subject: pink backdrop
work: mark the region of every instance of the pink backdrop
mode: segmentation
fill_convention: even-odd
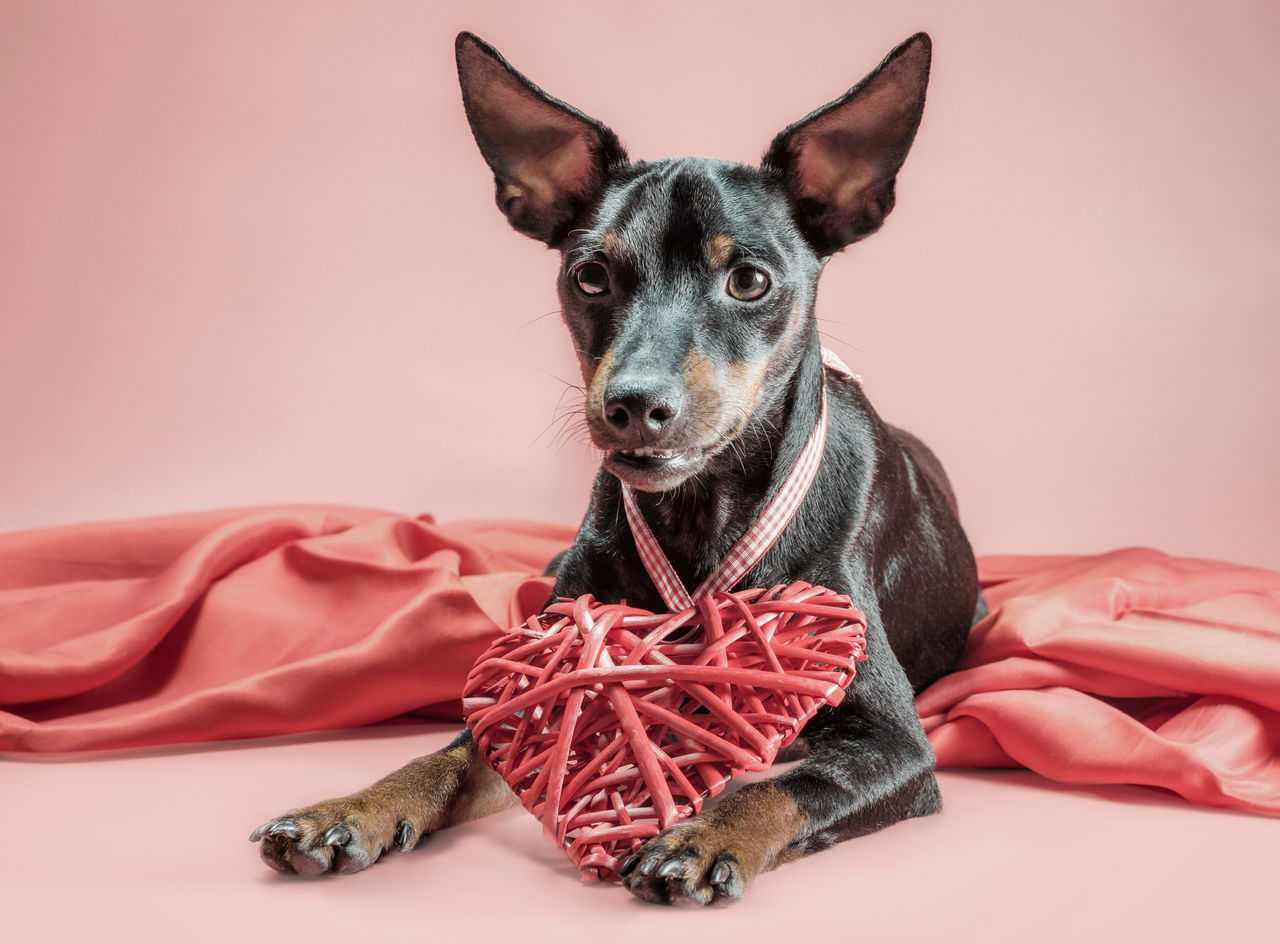
[[[494,42],[539,83],[613,125],[637,157],[688,153],[754,161],[776,129],[846,89],[898,41],[922,27],[935,37],[934,88],[886,230],[829,266],[819,304],[830,344],[862,373],[882,414],[917,431],[938,450],[956,482],[970,532],[980,552],[1092,551],[1132,543],[1280,567],[1280,395],[1276,260],[1280,255],[1279,5],[1268,2],[783,2],[576,4],[198,0],[70,4],[0,0],[0,529],[264,502],[341,502],[452,517],[501,514],[574,521],[583,510],[593,457],[577,442],[557,443],[554,408],[576,369],[554,310],[553,256],[506,228],[462,116],[451,60],[452,34],[465,27]],[[58,762],[6,763],[0,800],[10,811],[0,873],[17,939],[256,940],[312,925],[357,940],[374,928],[443,928],[478,913],[492,937],[686,937],[698,915],[635,907],[618,891],[578,886],[521,810],[432,838],[430,848],[339,882],[278,882],[243,839],[256,824],[293,804],[355,789],[409,757],[445,743],[453,732],[418,725]],[[842,902],[866,940],[1275,939],[1274,823],[1131,788],[1063,788],[1026,773],[943,773],[948,814],[849,843],[766,876],[735,909],[706,916],[726,938],[830,936],[830,902]]]
[[[594,459],[579,441],[559,442],[554,410],[576,369],[555,314],[552,254],[506,229],[463,118],[453,73],[451,36],[465,27],[492,41],[539,83],[615,127],[636,157],[690,153],[751,162],[780,127],[842,91],[913,30],[929,29],[937,50],[929,108],[886,230],[832,262],[819,309],[831,345],[862,373],[881,413],[929,440],[950,469],[979,552],[1092,551],[1130,543],[1280,567],[1280,396],[1276,261],[1280,248],[1280,176],[1276,175],[1279,6],[1267,3],[932,4],[810,3],[765,3],[530,6],[522,3],[156,2],[97,4],[0,3],[0,497],[0,529],[273,501],[335,501],[453,517],[500,514],[575,521],[582,511]]]

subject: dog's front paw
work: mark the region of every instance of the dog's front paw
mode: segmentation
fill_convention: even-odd
[[[619,873],[626,888],[645,901],[667,904],[702,905],[739,900],[760,868],[752,849],[737,842],[734,831],[696,817],[662,831],[622,864]]]
[[[331,872],[350,873],[368,868],[388,849],[406,852],[416,846],[425,825],[358,794],[309,806],[269,821],[253,831],[249,841],[260,842],[259,852],[262,859],[276,871],[315,875]]]

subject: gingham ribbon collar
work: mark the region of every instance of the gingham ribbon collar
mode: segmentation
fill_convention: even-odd
[[[822,460],[827,432],[827,391],[824,377],[819,418],[786,480],[755,521],[733,546],[725,557],[691,594],[681,581],[644,518],[632,488],[623,482],[622,495],[628,521],[642,563],[667,607],[673,612],[687,609],[710,594],[729,591],[760,561],[781,535],[794,516],[812,484]],[[855,374],[831,351],[823,349],[823,363],[826,368],[846,375],[861,383],[861,378]]]

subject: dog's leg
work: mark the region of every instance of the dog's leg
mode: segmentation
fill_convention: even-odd
[[[839,707],[820,712],[805,729],[811,755],[802,764],[776,777],[755,782],[729,796],[714,809],[664,830],[622,865],[624,884],[637,896],[650,901],[678,904],[703,904],[740,898],[755,876],[782,863],[908,818],[937,812],[942,804],[933,772],[934,757],[914,710],[910,685],[892,655],[882,629],[875,625],[868,628],[870,659],[860,664],[855,684]]]
[[[513,806],[517,799],[497,774],[493,773],[480,756],[469,729],[465,729],[447,748],[417,759],[365,789],[351,795],[308,806],[272,820],[255,830],[250,839],[261,842],[260,855],[276,871],[318,874],[334,871],[348,874],[369,867],[390,847],[405,853],[431,832]]]

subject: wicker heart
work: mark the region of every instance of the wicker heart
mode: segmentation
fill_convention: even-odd
[[[838,703],[865,653],[865,619],[846,596],[801,582],[789,586],[713,594],[685,612],[656,614],[624,605],[597,604],[591,596],[560,601],[499,639],[473,667],[464,689],[464,713],[482,753],[588,879],[615,880],[618,864],[659,830],[700,810],[704,799],[720,792],[730,778],[744,771],[764,769],[822,705]]]

